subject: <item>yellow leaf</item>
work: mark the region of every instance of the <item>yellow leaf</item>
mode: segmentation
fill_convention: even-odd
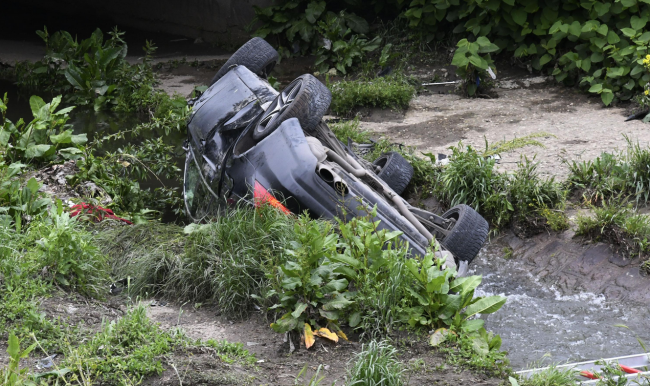
[[[444,328],[438,328],[430,337],[429,342],[431,346],[438,346],[438,345],[446,340],[448,332],[448,330]]]
[[[314,344],[315,340],[312,330],[309,324],[305,323],[304,329],[305,341],[305,347],[308,349]]]
[[[328,329],[323,327],[318,330],[314,332],[314,334],[323,338],[325,338],[335,342],[338,342],[338,335],[332,332]]]
[[[348,339],[346,335],[342,330],[338,330],[336,333],[339,337],[347,341],[348,341]]]
[[[122,161],[121,164],[123,167],[127,167],[130,166],[130,163],[126,161]]]

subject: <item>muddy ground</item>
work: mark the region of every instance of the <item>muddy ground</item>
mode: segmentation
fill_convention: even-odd
[[[191,339],[211,339],[242,343],[245,349],[256,356],[256,364],[251,366],[237,363],[231,364],[224,362],[209,348],[180,349],[160,359],[166,369],[163,374],[145,379],[143,385],[306,385],[321,365],[320,376],[324,377],[321,385],[344,385],[349,360],[363,347],[355,338],[335,344],[318,337],[314,347],[307,350],[294,340],[295,352],[289,353],[289,344],[284,338],[284,334],[276,334],[268,327],[269,323],[261,314],[255,314],[245,320],[230,320],[220,315],[219,309],[206,304],[197,309],[188,304],[175,304],[162,299],[149,299],[139,302],[147,308],[148,316],[165,330],[181,328]],[[425,345],[426,338],[421,339],[406,339],[394,343],[401,349],[399,359],[403,361],[409,385],[450,385],[469,384],[489,386],[498,386],[504,381],[474,372],[453,367],[445,363],[444,355]],[[127,311],[129,302],[126,297],[110,297],[105,301],[96,301],[65,293],[59,293],[42,301],[42,310],[48,318],[59,318],[71,324],[93,331],[99,331],[103,322],[109,322],[121,317]],[[32,355],[24,367],[37,372],[37,363],[46,355]],[[3,341],[0,345],[0,368],[7,364],[6,346]],[[61,355],[53,361],[57,365],[61,363]],[[298,378],[301,370],[306,367],[306,371]]]
[[[650,144],[650,126],[638,121],[623,122],[631,106],[627,103],[617,107],[604,107],[598,97],[588,95],[578,89],[559,85],[551,78],[534,75],[517,68],[509,68],[501,71],[491,98],[465,98],[456,93],[453,86],[425,87],[411,102],[407,111],[362,109],[359,114],[362,129],[375,133],[377,138],[385,137],[391,141],[414,147],[421,153],[450,154],[448,148],[461,142],[483,149],[486,139],[491,143],[537,133],[547,133],[548,136],[537,139],[547,147],[543,148],[530,146],[504,154],[500,164],[501,170],[513,170],[522,155],[537,159],[541,176],[555,176],[563,180],[569,173],[564,160],[592,160],[602,153],[625,149],[627,144],[625,136],[644,145]],[[186,65],[159,70],[163,88],[169,92],[188,96],[194,86],[208,83],[221,62],[212,61],[198,67]],[[284,85],[298,75],[309,72],[309,61],[304,58],[285,61],[278,66],[275,75]],[[452,80],[453,76],[446,67],[430,67],[414,69],[417,77],[423,80]]]

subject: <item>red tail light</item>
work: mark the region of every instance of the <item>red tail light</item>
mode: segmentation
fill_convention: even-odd
[[[257,181],[255,181],[254,190],[254,203],[255,207],[259,207],[265,203],[270,205],[280,210],[288,215],[291,213],[287,208],[274,197]]]

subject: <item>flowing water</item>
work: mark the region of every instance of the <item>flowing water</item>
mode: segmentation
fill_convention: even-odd
[[[495,246],[484,248],[473,264],[471,273],[483,275],[483,281],[476,292],[480,296],[503,295],[509,297],[503,308],[497,312],[483,317],[486,321],[486,328],[500,335],[503,341],[502,350],[507,351],[513,368],[517,370],[532,365],[546,354],[550,354],[550,362],[575,362],[635,354],[643,352],[635,333],[650,347],[650,310],[648,305],[613,302],[607,301],[604,296],[586,292],[569,294],[563,294],[551,285],[538,281],[523,264],[514,259],[506,260]],[[614,326],[619,324],[626,325],[629,329]]]

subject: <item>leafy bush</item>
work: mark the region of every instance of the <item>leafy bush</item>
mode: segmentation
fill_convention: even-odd
[[[332,92],[332,101],[330,107],[333,112],[339,115],[349,115],[355,109],[361,107],[374,107],[383,108],[406,109],[410,101],[415,94],[415,87],[409,83],[407,78],[402,75],[397,74],[389,76],[373,79],[345,80],[332,84],[328,82],[328,86]]]
[[[84,151],[84,158],[76,163],[80,171],[68,180],[73,186],[86,181],[92,181],[104,190],[110,196],[111,201],[107,206],[117,211],[127,213],[135,220],[144,217],[153,210],[163,210],[167,204],[171,204],[180,211],[182,199],[178,188],[157,187],[153,192],[150,188],[144,189],[140,188],[140,182],[150,180],[173,179],[180,180],[182,171],[177,165],[177,161],[174,155],[175,146],[165,144],[163,138],[159,137],[155,139],[147,139],[136,145],[131,144],[119,149],[115,152],[107,152],[101,156],[96,155],[96,148],[88,146]]]
[[[405,371],[402,364],[397,360],[397,350],[387,342],[370,341],[370,343],[362,345],[362,350],[354,355],[352,363],[352,367],[349,371],[349,379],[347,385],[352,386],[400,386],[404,384],[403,374]]]
[[[50,199],[39,193],[39,190],[42,185],[32,178],[21,189],[21,181],[16,175],[20,169],[14,164],[7,166],[0,164],[0,228],[13,226],[19,233],[22,229],[24,224],[44,213],[47,207],[52,203]]]
[[[103,33],[98,29],[93,32],[90,37],[80,42],[66,31],[59,31],[50,35],[46,28],[36,32],[46,44],[46,54],[43,59],[34,63],[24,62],[16,64],[15,75],[18,86],[22,88],[66,95],[66,102],[81,106],[93,106],[95,110],[107,108],[115,108],[121,111],[146,110],[159,103],[162,96],[153,91],[154,77],[149,61],[151,54],[157,49],[150,42],[146,42],[144,59],[142,64],[130,65],[126,60],[127,46],[122,37],[123,33],[115,29],[109,33],[110,38],[104,39]]]
[[[81,228],[76,220],[64,212],[60,201],[58,201],[58,208],[53,208],[47,221],[37,223],[30,230],[36,240],[37,247],[30,251],[29,256],[34,260],[34,265],[39,267],[44,277],[61,286],[73,289],[83,294],[101,297],[108,280],[108,265],[106,256],[102,254],[94,244],[92,235]]]
[[[470,42],[466,39],[461,39],[458,43],[451,64],[457,67],[456,71],[458,76],[465,80],[466,91],[469,96],[474,96],[477,92],[480,86],[490,82],[491,78],[488,72],[493,71],[494,64],[490,56],[491,52],[499,51],[499,47],[492,43],[486,37],[482,36],[474,42]]]
[[[455,2],[449,3],[444,0],[426,0],[412,3],[404,13],[412,27],[420,31],[427,40],[450,31],[459,38],[465,37],[470,38],[485,37],[492,39],[499,48],[513,53],[514,57],[530,59],[533,69],[546,70],[554,75],[558,81],[578,83],[591,93],[599,94],[606,105],[610,104],[616,95],[622,99],[629,99],[635,91],[643,88],[650,79],[650,74],[644,70],[642,60],[647,54],[650,33],[643,32],[650,14],[650,9],[647,4],[634,0],[586,3],[575,0],[561,2],[557,0],[546,0],[539,2],[524,0],[507,0],[491,2]]]
[[[266,296],[277,296],[280,302],[269,309],[277,309],[284,314],[270,326],[277,332],[284,332],[294,330],[305,332],[307,347],[311,346],[309,340],[313,341],[312,331],[318,331],[322,326],[336,332],[340,331],[339,320],[345,318],[353,304],[354,294],[347,291],[349,282],[340,271],[341,264],[328,258],[336,254],[338,236],[332,232],[331,224],[312,221],[304,214],[293,227],[298,239],[291,242],[287,261],[282,267],[274,287]]]
[[[381,45],[381,38],[378,36],[370,40],[363,37],[359,34],[353,34],[351,29],[347,27],[349,22],[344,11],[340,11],[339,17],[332,13],[328,13],[323,21],[318,21],[318,30],[323,37],[324,44],[320,46],[316,52],[316,59],[315,64],[318,71],[325,73],[332,67],[344,74],[364,57],[366,53],[374,51]]]
[[[79,159],[81,151],[79,147],[87,142],[86,134],[72,135],[72,129],[68,129],[66,123],[69,118],[68,113],[73,110],[74,106],[69,107],[56,111],[61,101],[61,96],[55,97],[51,102],[46,104],[39,96],[30,97],[30,105],[34,119],[26,125],[21,118],[15,125],[6,118],[7,103],[8,101],[6,93],[0,103],[0,110],[3,120],[3,124],[0,128],[0,151],[4,158],[15,162],[19,161],[41,163],[54,160],[59,156],[65,159]]]

